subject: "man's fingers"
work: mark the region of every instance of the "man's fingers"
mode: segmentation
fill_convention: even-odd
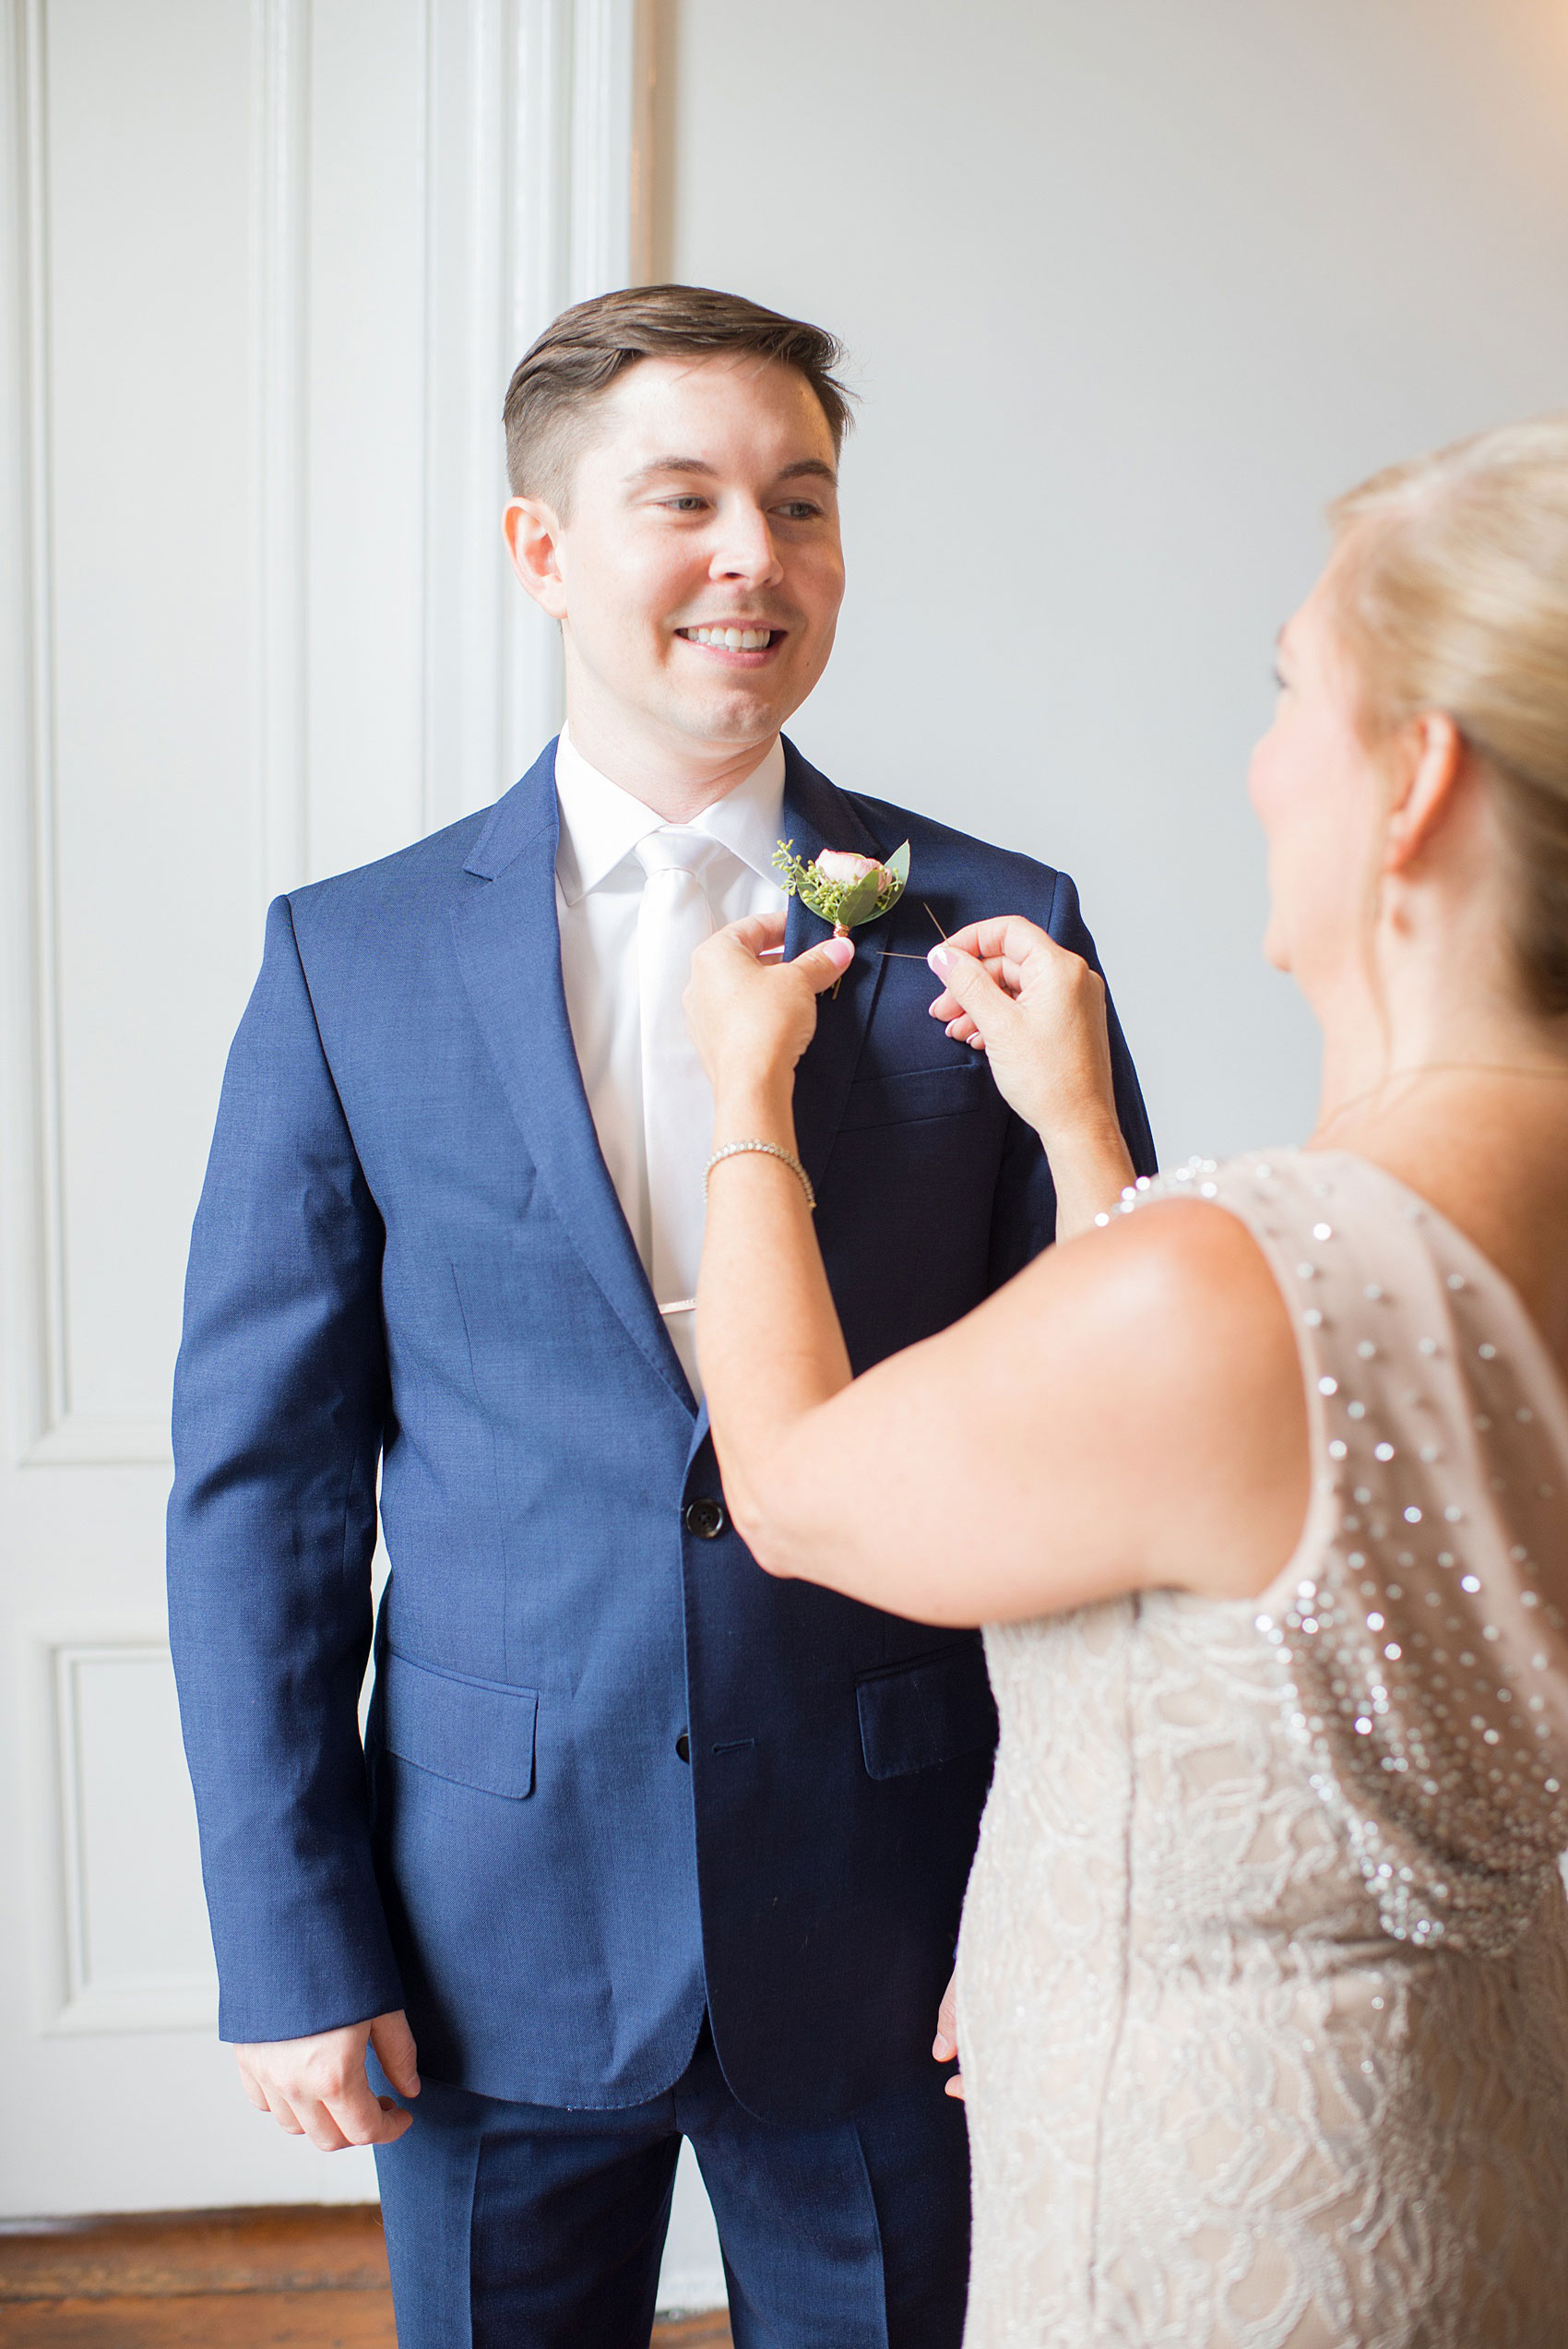
[[[957,2055],[956,2008],[956,1973],[950,1978],[940,2005],[932,2054],[939,2063],[951,2062]],[[944,2093],[960,2101],[964,2101],[965,2093],[961,2073],[956,2072],[944,2083]]]
[[[269,2108],[267,2095],[261,2085],[243,2062],[237,2064],[244,2091],[248,2100],[256,2110],[266,2113]]]
[[[376,2017],[370,2029],[370,2045],[393,2088],[402,2096],[416,2097],[420,2092],[415,2040],[404,2013],[400,2010]]]
[[[263,2108],[268,2111],[286,2133],[302,2136],[306,2133],[303,2124],[298,2117],[289,2098],[279,2090],[274,2090],[266,2093]]]
[[[351,2140],[339,2127],[329,2106],[318,2100],[301,2097],[292,2103],[296,2117],[309,2141],[320,2151],[334,2152],[345,2149]]]
[[[950,1978],[940,2003],[932,2054],[939,2062],[950,2061],[957,2053],[956,2017],[956,1974]]]
[[[401,2123],[396,2130],[388,2129],[388,2114],[401,2110],[389,2099],[381,2099],[373,2090],[362,2066],[356,2074],[322,2094],[322,2105],[327,2115],[346,2143],[363,2146],[389,2140],[391,2135],[401,2134]]]

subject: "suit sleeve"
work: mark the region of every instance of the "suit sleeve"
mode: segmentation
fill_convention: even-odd
[[[376,1471],[389,1400],[380,1292],[383,1233],[321,1043],[287,900],[271,906],[262,970],[232,1050],[191,1249],[173,1410],[175,1475],[167,1527],[170,1628],[220,1985],[220,2035],[242,2042],[303,2036],[399,2007],[404,2000],[374,1873],[358,1699],[370,1645]]]
[[[1048,1163],[1038,1137],[1023,1119],[1010,1115],[992,1222],[991,1288],[1000,1288],[1055,1238],[1056,1199]],[[1134,1064],[1107,984],[1107,1008],[1113,1080],[1119,1120],[1136,1174],[1154,1174],[1158,1164],[1146,1111]],[[1045,926],[1055,942],[1075,951],[1104,976],[1091,934],[1082,917],[1075,886],[1066,874],[1058,874]]]

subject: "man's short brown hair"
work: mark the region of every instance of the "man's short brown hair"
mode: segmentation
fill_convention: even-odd
[[[844,358],[840,341],[826,329],[774,313],[742,297],[708,289],[670,284],[617,291],[579,304],[563,313],[538,339],[513,373],[504,408],[509,483],[514,496],[541,496],[564,515],[587,411],[624,370],[642,359],[746,354],[796,369],[810,386],[824,411],[837,455],[850,422],[849,395],[835,372]]]

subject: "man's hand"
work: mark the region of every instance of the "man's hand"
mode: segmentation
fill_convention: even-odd
[[[287,2133],[305,2136],[322,2152],[396,2141],[411,2124],[411,2116],[388,2098],[373,2094],[365,2069],[366,2045],[373,2048],[388,2080],[402,2096],[414,2097],[420,2093],[415,2044],[402,2009],[369,2021],[295,2040],[237,2045],[235,2053],[245,2094],[257,2110],[269,2111]]]
[[[950,1979],[940,2004],[936,2033],[932,2046],[933,2058],[940,2064],[951,2063],[958,2054],[956,2028],[956,1973]],[[966,2097],[961,2073],[956,2070],[944,2084],[944,2093],[961,2101]]]

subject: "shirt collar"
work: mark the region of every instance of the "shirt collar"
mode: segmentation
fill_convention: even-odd
[[[555,783],[561,814],[556,872],[563,896],[570,907],[600,885],[648,833],[664,828],[664,819],[591,765],[576,747],[564,724],[556,745]],[[785,775],[783,743],[778,738],[752,773],[683,828],[709,835],[756,875],[776,880],[771,860],[779,838]]]

